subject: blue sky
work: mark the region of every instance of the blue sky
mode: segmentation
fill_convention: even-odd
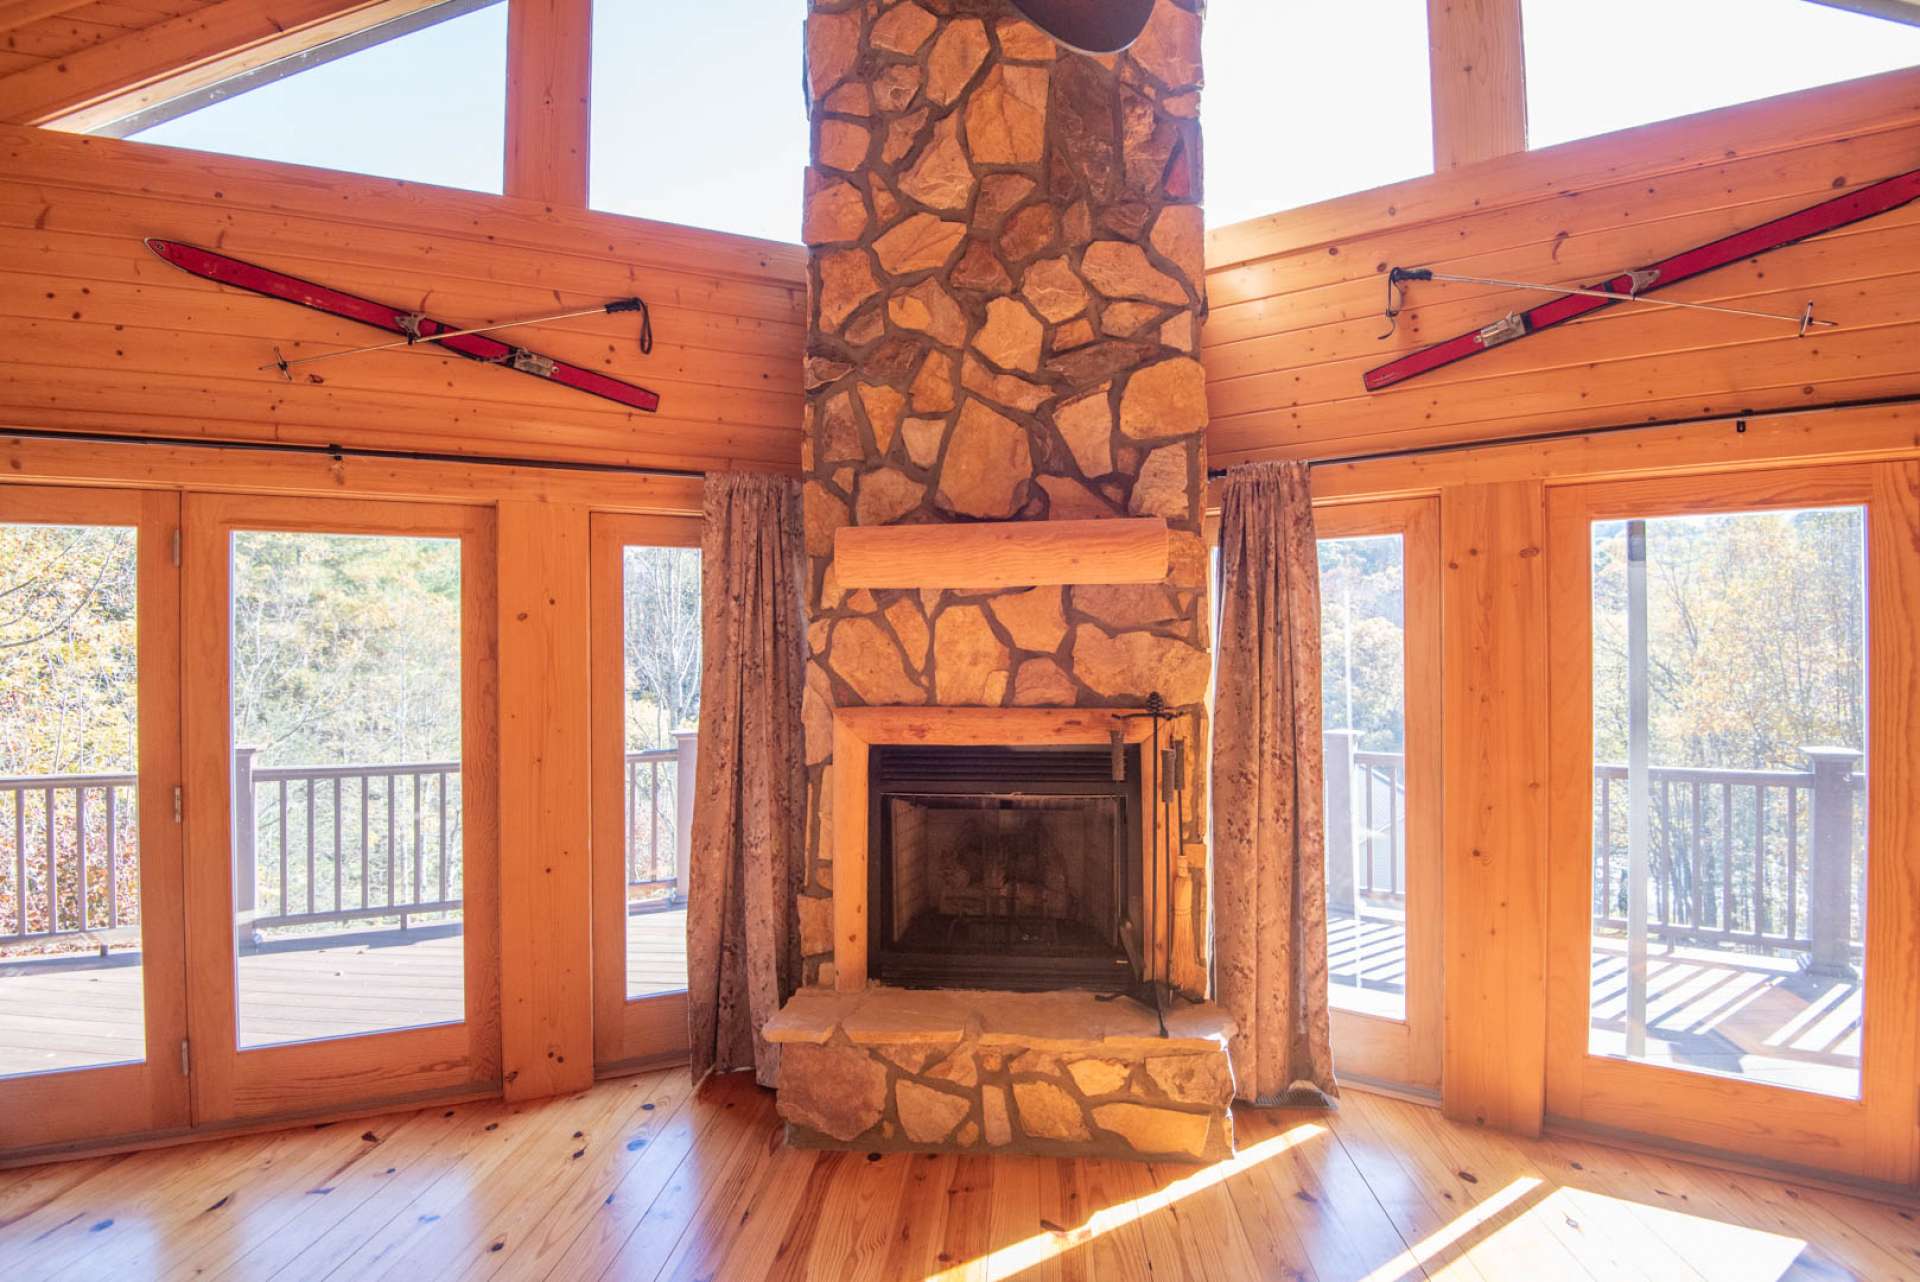
[[[788,241],[797,239],[807,132],[800,82],[801,0],[600,0],[596,17],[592,201],[597,208]],[[1418,175],[1431,167],[1424,0],[1350,0],[1311,4],[1277,0],[1211,0],[1207,17],[1205,119],[1208,222],[1215,226]],[[1920,62],[1920,30],[1795,0],[1524,0],[1531,139],[1539,146]],[[265,87],[145,132],[140,140],[492,191],[500,190],[506,10],[502,3]]]

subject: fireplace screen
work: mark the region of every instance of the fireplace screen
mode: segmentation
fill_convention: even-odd
[[[871,753],[871,968],[881,981],[913,987],[975,987],[1028,990],[1064,988],[1125,991],[1138,976],[1140,903],[1139,750],[1131,746],[1122,750],[1118,780],[1109,750],[1074,748],[884,747]]]

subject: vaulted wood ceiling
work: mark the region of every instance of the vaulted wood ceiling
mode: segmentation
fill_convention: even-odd
[[[90,129],[244,72],[433,6],[440,0],[0,0],[0,122]]]

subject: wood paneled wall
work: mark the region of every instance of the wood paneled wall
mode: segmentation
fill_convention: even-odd
[[[799,247],[514,199],[42,130],[0,127],[0,421],[10,426],[406,450],[681,468],[798,466],[805,291],[804,256]],[[657,346],[650,357],[638,352],[636,316],[604,316],[515,332],[526,346],[637,382],[661,393],[660,413],[643,414],[514,373],[415,352],[384,353],[313,366],[291,383],[263,365],[278,347],[289,356],[378,340],[379,333],[271,300],[222,289],[163,264],[141,244],[147,235],[185,240],[460,323],[482,324],[639,294],[651,305]]]
[[[1587,283],[1920,165],[1920,68],[1490,161],[1220,229],[1209,235],[1209,317],[1202,335],[1211,409],[1210,456],[1220,465],[1267,457],[1336,457],[1559,430],[1868,399],[1909,392],[1920,386],[1920,206],[1905,208],[1677,286],[1664,297],[1797,314],[1809,298],[1841,327],[1796,338],[1793,325],[1648,307],[1618,307],[1374,394],[1363,391],[1362,372],[1408,351],[1486,324],[1547,296],[1473,286],[1414,284],[1395,337],[1381,342],[1387,271],[1395,264],[1546,283]]]

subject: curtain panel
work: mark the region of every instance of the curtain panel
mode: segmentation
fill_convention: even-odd
[[[696,1081],[714,1071],[752,1068],[763,1086],[776,1084],[777,1048],[764,1043],[759,1032],[795,986],[800,967],[795,903],[804,864],[804,773],[800,715],[805,650],[800,486],[791,478],[762,474],[709,474],[705,481],[702,547],[703,666],[699,749],[691,842],[687,917],[691,1070]]]
[[[1229,471],[1223,498],[1213,755],[1216,996],[1238,1025],[1230,1049],[1238,1097],[1258,1105],[1324,1101],[1337,1095],[1331,1056],[1326,924],[1318,555],[1306,465],[1289,462],[1250,465]]]

